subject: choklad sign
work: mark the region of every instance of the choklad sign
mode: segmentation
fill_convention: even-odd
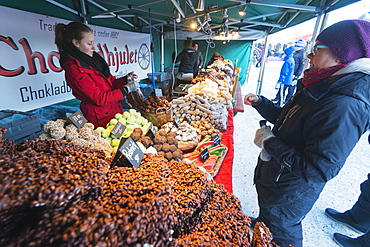
[[[0,95],[0,109],[8,109],[26,111],[74,98],[65,80],[64,73],[59,63],[59,55],[54,40],[54,28],[57,23],[67,23],[71,21],[17,10],[0,6],[0,82],[1,86]],[[149,34],[136,33],[90,25],[95,37],[96,50],[107,62],[113,75],[120,77],[131,71],[135,71],[139,78],[144,78],[151,71],[150,46],[150,38]]]

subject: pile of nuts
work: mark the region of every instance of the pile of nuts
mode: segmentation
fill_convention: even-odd
[[[218,185],[212,180],[208,180],[206,175],[191,163],[172,161],[168,162],[163,156],[148,154],[144,156],[139,168],[127,167],[109,167],[103,152],[56,140],[36,140],[16,144],[11,154],[0,153],[0,226],[2,230],[0,234],[0,246],[159,246],[250,246],[251,234],[249,227],[251,222],[248,216],[243,215],[239,200],[233,195],[226,192],[222,185]],[[0,142],[1,150],[4,143]]]

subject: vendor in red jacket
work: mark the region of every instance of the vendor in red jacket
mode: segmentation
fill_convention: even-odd
[[[55,43],[60,54],[60,63],[65,72],[65,76],[67,84],[72,90],[72,94],[78,99],[82,101],[80,107],[84,117],[96,127],[100,126],[105,127],[108,122],[114,117],[116,113],[122,113],[123,109],[119,101],[124,99],[125,95],[138,89],[139,85],[137,82],[133,82],[134,76],[133,72],[124,77],[117,79],[110,74],[109,67],[105,60],[99,54],[95,52],[94,35],[91,29],[87,26],[78,22],[72,22],[67,25],[59,23],[55,28]]]

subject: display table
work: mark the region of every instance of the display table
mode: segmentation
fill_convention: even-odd
[[[234,129],[233,114],[233,109],[228,109],[228,115],[227,128],[225,132],[223,132],[221,143],[228,147],[228,152],[222,164],[218,173],[214,178],[215,182],[219,184],[223,184],[225,189],[226,190],[230,193],[233,193],[232,182],[232,174],[234,154],[234,141],[233,137]]]

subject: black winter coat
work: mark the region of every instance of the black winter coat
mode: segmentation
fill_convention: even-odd
[[[195,73],[198,69],[198,54],[195,50],[185,49],[177,56],[175,63],[181,62],[179,66],[179,72],[188,73]]]
[[[294,69],[293,76],[299,78],[301,75],[303,71],[304,67],[304,54],[305,50],[303,49],[297,50],[299,51],[294,52],[293,56],[295,64]]]
[[[313,186],[317,188],[317,198],[326,182],[335,177],[343,166],[347,158],[360,138],[370,127],[370,58],[362,58],[351,63],[328,78],[308,86],[297,92],[283,108],[278,107],[261,95],[261,100],[253,105],[261,115],[274,125],[273,132],[276,137],[271,138],[264,142],[265,149],[272,157],[271,161],[265,162],[259,159],[255,172],[255,181],[263,189],[259,191],[259,200],[263,205],[283,203],[298,197]]]

